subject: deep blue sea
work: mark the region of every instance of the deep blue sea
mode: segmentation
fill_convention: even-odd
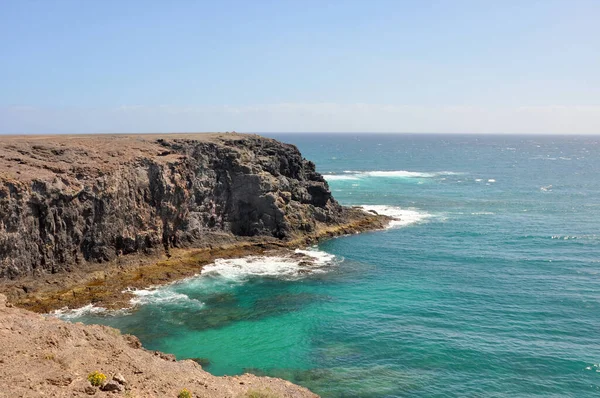
[[[337,200],[345,205],[360,205],[398,218],[387,230],[331,239],[306,250],[319,264],[314,273],[304,274],[290,258],[267,257],[222,261],[206,268],[202,275],[165,287],[138,292],[136,310],[114,314],[97,311],[82,311],[63,315],[77,321],[108,324],[138,336],[146,347],[176,354],[178,358],[206,358],[211,362],[205,369],[216,375],[250,372],[282,377],[328,397],[600,397],[600,137],[335,134],[271,134],[276,138],[298,146],[326,177]]]

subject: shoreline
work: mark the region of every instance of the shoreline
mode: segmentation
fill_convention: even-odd
[[[176,360],[174,355],[146,349],[135,336],[123,334],[117,329],[105,326],[74,323],[51,317],[47,317],[16,307],[0,293],[0,338],[5,344],[0,345],[0,369],[2,390],[14,396],[86,397],[92,395],[98,397],[122,396],[155,398],[162,397],[175,397],[185,388],[196,396],[221,398],[265,396],[314,398],[319,397],[306,388],[279,378],[258,376],[247,373],[235,376],[215,376],[204,370],[200,364],[191,359]],[[89,376],[99,372],[105,379],[98,385],[91,385]]]
[[[70,322],[43,315],[59,310],[92,306],[112,310],[135,308],[132,291],[159,287],[200,274],[204,266],[225,259],[290,252],[333,237],[385,229],[394,217],[340,205],[332,195],[326,180],[316,171],[315,164],[305,159],[296,146],[254,135],[230,134],[179,134],[170,135],[74,136],[52,137],[47,136],[2,138],[6,145],[0,152],[0,315],[15,326],[1,328],[8,335],[3,357],[11,358],[2,369],[12,384],[24,389],[39,388],[53,396],[99,394],[105,397],[109,390],[92,388],[84,375],[95,370],[108,373],[109,385],[141,392],[145,396],[172,396],[183,387],[221,397],[246,396],[273,388],[284,397],[316,396],[305,389],[283,380],[249,375],[216,377],[204,372],[196,361],[174,361],[174,355],[128,350],[128,342],[141,349],[141,342],[132,335],[123,340],[118,329]],[[36,385],[23,383],[22,372],[30,372]],[[122,385],[123,375],[132,385]]]
[[[157,255],[127,255],[108,263],[95,264],[88,269],[36,277],[30,276],[9,281],[0,282],[0,292],[5,294],[15,306],[39,313],[50,313],[57,310],[81,308],[90,304],[110,310],[128,309],[132,307],[130,301],[134,296],[128,289],[143,289],[165,285],[194,276],[200,273],[203,267],[220,258],[239,258],[279,250],[294,250],[327,239],[340,236],[384,229],[392,219],[388,216],[371,214],[365,211],[354,208],[346,208],[348,215],[348,221],[338,225],[319,225],[316,231],[284,241],[269,237],[258,237],[240,238],[227,234],[213,238],[222,244],[196,248],[171,248],[168,258],[164,253]]]

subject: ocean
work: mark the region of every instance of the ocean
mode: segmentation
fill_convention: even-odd
[[[352,134],[267,134],[282,141],[295,144],[326,178],[335,197],[342,204],[360,206],[396,217],[389,229],[332,239],[303,251],[316,259],[315,273],[302,273],[296,260],[282,257],[262,257],[219,261],[205,268],[202,275],[163,287],[136,292],[136,311],[109,313],[89,307],[60,315],[73,321],[107,324],[138,336],[146,348],[175,354],[179,358],[204,358],[204,369],[216,375],[251,373],[280,377],[306,387],[325,397],[600,397],[600,137]]]

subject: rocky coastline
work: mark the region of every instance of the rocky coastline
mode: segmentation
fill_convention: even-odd
[[[47,312],[65,307],[75,308],[91,303],[109,308],[127,307],[130,296],[125,290],[166,283],[197,274],[202,266],[218,258],[228,258],[301,247],[324,238],[382,228],[389,218],[341,206],[332,196],[326,181],[315,170],[315,164],[303,158],[295,146],[255,135],[233,134],[168,134],[162,135],[11,136],[1,137],[0,162],[0,290],[16,305],[38,312]]]
[[[1,334],[4,350],[0,367],[3,384],[10,383],[11,396],[27,396],[26,390],[48,396],[79,396],[109,393],[101,389],[91,389],[84,373],[96,367],[115,372],[109,382],[117,385],[121,376],[135,382],[115,387],[129,396],[172,396],[185,382],[167,375],[181,374],[200,396],[247,396],[252,388],[266,389],[268,396],[301,397],[315,395],[284,380],[248,376],[214,378],[192,361],[175,362],[170,355],[146,352],[134,337],[121,337],[117,330],[99,326],[74,325],[34,314],[91,304],[111,309],[130,307],[131,294],[127,290],[164,284],[194,275],[216,259],[280,252],[305,247],[322,239],[384,228],[391,219],[387,217],[341,206],[333,197],[325,180],[294,146],[255,135],[231,134],[170,134],[164,135],[23,136],[0,137],[0,293]]]

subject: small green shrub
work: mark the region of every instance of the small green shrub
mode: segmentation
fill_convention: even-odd
[[[104,374],[97,371],[94,371],[88,375],[88,380],[92,385],[93,386],[99,386],[103,385],[106,381],[107,377]]]
[[[181,390],[178,395],[178,398],[192,398],[192,393],[187,389],[185,388]]]

